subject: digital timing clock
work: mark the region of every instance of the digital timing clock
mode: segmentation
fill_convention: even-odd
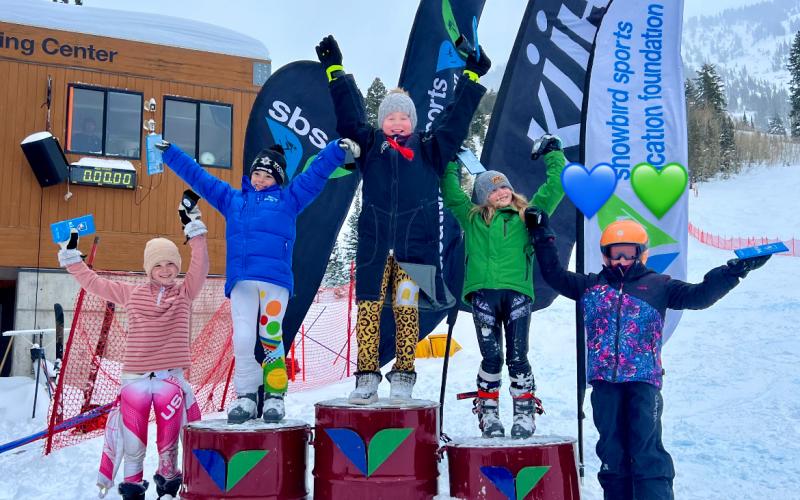
[[[137,184],[136,170],[120,168],[74,164],[70,165],[70,182],[79,185],[84,185],[130,189],[135,189]]]

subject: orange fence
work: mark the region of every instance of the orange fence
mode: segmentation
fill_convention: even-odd
[[[781,253],[776,255],[800,257],[800,240],[794,238],[787,240],[781,240],[777,238],[759,237],[733,237],[727,238],[704,231],[689,223],[688,228],[689,234],[700,242],[713,247],[725,250],[733,250],[741,248],[765,244],[774,243],[781,241],[789,248],[788,252]]]

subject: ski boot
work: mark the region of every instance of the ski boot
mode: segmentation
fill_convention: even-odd
[[[285,415],[284,394],[277,394],[265,393],[265,397],[263,407],[263,420],[267,423],[276,423],[281,421]]]
[[[118,491],[123,500],[145,500],[145,492],[147,489],[149,484],[145,479],[140,483],[136,483],[124,482],[119,484]]]
[[[154,480],[156,485],[156,489],[159,500],[172,500],[177,498],[178,492],[182,483],[182,475],[180,474],[172,478],[168,479],[157,473],[154,476]]]
[[[536,428],[535,421],[535,415],[544,413],[540,400],[534,396],[531,392],[525,392],[518,396],[512,397],[513,403],[513,423],[511,431],[511,437],[515,439],[525,439],[531,437],[534,433]]]
[[[237,400],[232,404],[228,411],[227,420],[228,424],[240,424],[252,419],[256,418],[257,412],[257,398],[256,393],[245,393],[238,396]]]
[[[373,403],[378,400],[377,389],[382,377],[379,372],[356,372],[356,389],[350,393],[348,400],[349,404],[365,405]]]
[[[386,377],[390,384],[390,399],[397,401],[403,402],[412,400],[412,393],[417,375],[415,371],[395,371],[393,370],[388,373]]]
[[[473,413],[478,414],[479,423],[479,427],[482,432],[482,437],[486,438],[505,437],[505,430],[499,417],[499,392],[490,392],[478,391],[478,397],[473,400]]]

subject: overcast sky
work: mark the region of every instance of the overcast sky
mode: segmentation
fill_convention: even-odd
[[[83,0],[86,6],[157,13],[193,19],[227,27],[258,39],[269,49],[274,71],[293,60],[316,59],[314,47],[323,36],[334,33],[343,51],[345,69],[355,75],[361,85],[366,85],[377,75],[388,85],[394,85],[397,81],[408,37],[418,2],[409,0],[134,0]],[[505,63],[512,47],[527,0],[487,0],[480,23],[479,40],[494,63]],[[704,14],[714,14],[726,8],[756,3],[760,0],[685,0],[685,17]]]

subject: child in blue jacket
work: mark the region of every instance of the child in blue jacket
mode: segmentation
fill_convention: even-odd
[[[594,421],[600,436],[595,450],[602,463],[598,476],[606,500],[673,500],[672,484],[675,473],[671,456],[663,447],[661,418],[663,410],[661,391],[663,375],[661,360],[662,334],[666,309],[707,309],[734,288],[751,270],[759,268],[769,259],[770,255],[749,259],[733,259],[707,273],[700,284],[690,284],[646,268],[648,236],[644,227],[632,219],[616,220],[604,229],[600,242],[604,263],[601,273],[584,275],[565,270],[560,263],[547,215],[535,210],[526,215],[535,243],[535,254],[544,278],[556,292],[581,303],[586,334],[587,380],[592,386],[591,398]]]
[[[330,143],[320,152],[307,170],[296,176],[287,186],[286,163],[281,146],[277,145],[260,151],[242,178],[242,189],[238,190],[210,174],[176,146],[165,142],[157,146],[164,151],[163,161],[226,218],[226,275],[225,296],[230,297],[233,326],[233,345],[235,361],[234,382],[238,398],[228,410],[228,423],[241,423],[257,417],[257,390],[263,383],[265,396],[263,418],[267,422],[279,422],[285,415],[284,396],[288,386],[282,331],[282,320],[293,289],[292,258],[298,214],[321,193],[330,174],[344,162],[347,139]],[[257,336],[265,352],[265,359],[261,365],[255,360],[253,349]]]

